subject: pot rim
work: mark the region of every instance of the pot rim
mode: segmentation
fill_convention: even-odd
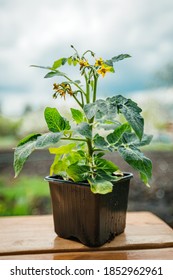
[[[74,185],[79,185],[88,186],[90,187],[89,183],[81,182],[77,182],[61,179],[59,175],[54,175],[50,176],[46,176],[44,179],[45,181],[52,182],[57,182],[66,183]],[[117,181],[112,181],[112,183],[116,183],[123,180],[124,181],[132,178],[133,176],[133,174],[129,172],[123,172],[124,176],[122,177]]]

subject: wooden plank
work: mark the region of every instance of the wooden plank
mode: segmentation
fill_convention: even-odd
[[[98,248],[90,248],[85,246],[79,242],[60,238],[54,233],[53,224],[53,219],[51,215],[39,216],[1,217],[0,219],[0,255],[47,253],[60,252],[99,251],[125,250],[138,249],[143,249],[162,248],[173,247],[173,233],[172,229],[157,217],[149,212],[129,212],[127,215],[127,224],[125,233],[115,237],[113,241]]]
[[[0,260],[173,260],[173,248],[166,248],[162,249],[151,249],[141,250],[113,251],[102,251],[80,252],[58,253],[39,254],[21,255],[16,255],[0,256]]]

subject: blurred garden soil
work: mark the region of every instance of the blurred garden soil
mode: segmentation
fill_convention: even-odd
[[[116,154],[113,153],[106,157],[118,164],[122,171],[128,171],[133,173],[134,177],[131,182],[129,197],[128,211],[150,211],[158,216],[162,219],[173,228],[173,151],[148,151],[144,154],[151,159],[153,163],[153,177],[150,183],[151,188],[146,187],[140,180],[136,172],[129,167],[128,164],[124,163],[120,157]],[[39,176],[43,178],[49,174],[49,168],[52,162],[53,156],[47,151],[35,151],[30,157],[26,163],[22,172],[22,175],[33,176]],[[13,185],[14,178],[13,163],[13,150],[2,150],[0,153],[0,176],[7,176]],[[42,203],[40,202],[40,209],[34,214],[42,214],[51,211],[46,209],[50,209],[46,204],[44,198]],[[50,200],[46,203],[50,204]]]

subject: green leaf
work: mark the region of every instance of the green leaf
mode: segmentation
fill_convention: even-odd
[[[147,187],[151,187],[150,186],[148,182],[148,178],[145,174],[141,172],[140,174],[140,178]]]
[[[28,158],[31,153],[36,149],[42,149],[51,146],[59,141],[62,135],[61,133],[46,133],[46,134],[39,136],[34,140],[29,141],[24,144],[21,145],[16,148],[15,147],[14,158],[14,163],[15,177],[17,177],[22,169],[24,164]]]
[[[106,118],[104,117],[109,117],[109,109],[108,107],[109,105],[105,100],[99,99],[96,101],[97,108],[96,117],[96,119]]]
[[[84,122],[83,122],[79,124],[77,128],[78,133],[79,133],[83,136],[89,139],[93,138],[92,137],[92,132],[91,127],[88,123]]]
[[[52,108],[48,107],[45,109],[44,116],[45,114],[45,119],[47,123],[49,130],[53,132],[58,132],[71,129],[70,128],[70,126],[69,121],[62,117],[56,108]]]
[[[71,144],[64,145],[57,148],[56,147],[52,148],[53,147],[49,148],[49,152],[52,154],[66,154],[72,151],[73,149],[76,145],[76,143],[69,143]]]
[[[61,156],[61,154],[56,154],[54,158],[54,160],[50,168],[50,176],[52,176],[53,174],[57,174],[62,170],[62,166],[64,168],[62,161],[60,160]]]
[[[59,154],[56,154],[56,155],[52,164],[50,168],[50,176],[54,174],[58,175],[62,177],[63,177],[64,180],[68,180],[69,178],[66,171],[69,166],[71,163],[67,155],[67,158],[65,155],[65,157]]]
[[[72,57],[69,57],[67,60],[68,64],[71,65],[72,63],[72,59],[73,61]]]
[[[77,147],[76,146],[74,151],[73,149],[76,144],[72,143],[65,146],[62,146],[58,148],[57,147],[58,151],[53,149],[55,148],[51,148],[48,150],[52,153],[58,152],[57,153],[55,156],[53,164],[51,166],[50,171],[50,175],[55,174],[62,176],[65,179],[63,180],[68,180],[69,178],[69,177],[67,173],[67,168],[72,164],[79,162],[82,164],[85,163],[86,159],[85,154],[80,150],[76,150],[79,148]]]
[[[38,136],[41,136],[41,134],[37,134],[31,133],[33,134],[29,134],[29,135],[25,137],[21,140],[20,141],[17,146],[18,147],[25,144],[26,143],[30,141],[36,140]]]
[[[117,144],[121,143],[123,134],[124,134],[124,132],[130,129],[130,125],[128,123],[124,123],[124,124],[118,126],[113,132],[108,135],[107,136],[107,141],[112,145],[117,145]]]
[[[15,178],[19,175],[19,174],[22,169],[25,162],[28,158],[31,153],[35,150],[35,141],[31,141],[26,143],[25,144],[20,146],[15,149],[14,156],[14,161],[13,166],[14,164]]]
[[[74,67],[75,66],[78,64],[78,60],[75,58],[74,57],[72,61]]]
[[[120,146],[118,149],[118,151],[125,161],[131,166],[135,169],[139,171],[145,179],[145,183],[149,181],[147,180],[150,179],[152,175],[152,164],[151,160],[144,156],[142,152],[140,150],[133,146]]]
[[[120,95],[113,97],[108,101],[112,100],[117,106],[119,113],[122,113],[131,126],[138,137],[141,141],[143,134],[144,124],[144,120],[140,113],[142,111],[141,108],[138,107],[137,103],[136,103],[130,99],[126,99],[126,98]]]
[[[67,62],[67,58],[59,58],[61,59],[56,60],[53,64],[52,68],[55,69],[56,69],[63,65]]]
[[[69,110],[71,110],[72,116],[74,120],[74,122],[75,120],[77,124],[78,124],[84,121],[84,116],[82,112],[76,109],[72,108]]]
[[[96,158],[95,161],[95,163],[97,167],[97,169],[101,169],[108,173],[110,173],[112,176],[112,173],[118,170],[119,170],[118,166],[117,166],[111,161],[101,158]]]
[[[79,84],[81,84],[81,81],[79,80],[75,80],[74,83]]]
[[[113,185],[110,181],[104,180],[90,180],[89,182],[91,187],[91,191],[95,194],[106,194],[112,192]]]
[[[77,163],[73,163],[75,164],[72,164],[68,167],[66,171],[68,175],[74,182],[85,181],[88,176],[88,173],[90,169],[89,166],[85,165],[78,165]]]
[[[102,149],[104,149],[108,150],[108,148],[109,144],[105,141],[104,137],[103,137],[98,134],[97,133],[94,137],[94,139],[93,139],[95,147]]]
[[[95,103],[87,104],[84,107],[84,111],[88,119],[90,119],[93,117],[94,117],[98,120],[106,118],[107,120],[111,120],[116,116],[117,112],[117,104],[113,101],[112,103],[112,99],[108,98],[107,100],[98,99]]]
[[[57,144],[57,141],[58,143],[62,135],[63,134],[59,132],[57,133],[46,133],[37,138],[36,142],[35,143],[35,148],[37,149],[41,149],[49,147],[55,144]]]
[[[104,63],[109,66],[112,66],[113,68],[113,62],[111,58],[110,60],[106,60]]]
[[[52,70],[52,67],[48,66],[47,67],[45,66],[31,65],[29,66],[32,67],[44,69]]]
[[[153,137],[152,135],[146,135],[145,133],[140,141],[139,138],[137,138],[136,134],[132,133],[126,133],[126,131],[123,135],[123,139],[122,139],[124,144],[139,146],[144,146],[150,144],[151,141]]]
[[[84,107],[84,111],[88,119],[90,119],[95,116],[95,115],[98,110],[97,104],[95,103],[89,103],[91,104],[86,104]]]
[[[54,70],[50,72],[45,75],[44,78],[51,78],[55,76],[61,76],[65,77],[65,73],[61,72],[57,70]]]
[[[119,54],[121,55],[116,56],[111,59],[113,62],[117,62],[126,58],[130,58],[131,56],[128,54]]]

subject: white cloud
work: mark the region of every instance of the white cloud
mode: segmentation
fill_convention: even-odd
[[[132,59],[127,62],[118,64],[117,67],[119,71],[115,79],[118,88],[133,89],[143,89],[145,83],[158,68],[163,68],[172,56],[173,0],[145,0],[141,1],[135,0],[61,0],[32,0],[28,1],[18,0],[0,0],[0,28],[1,32],[0,41],[0,64],[2,69],[0,77],[0,95],[6,103],[5,98],[20,91],[19,99],[26,99],[36,93],[42,91],[45,96],[51,82],[46,82],[42,80],[42,72],[31,70],[28,66],[31,64],[49,64],[59,56],[71,55],[70,44],[74,44],[81,52],[89,48],[96,52],[100,56],[106,56],[106,58],[124,52],[132,54]]]

